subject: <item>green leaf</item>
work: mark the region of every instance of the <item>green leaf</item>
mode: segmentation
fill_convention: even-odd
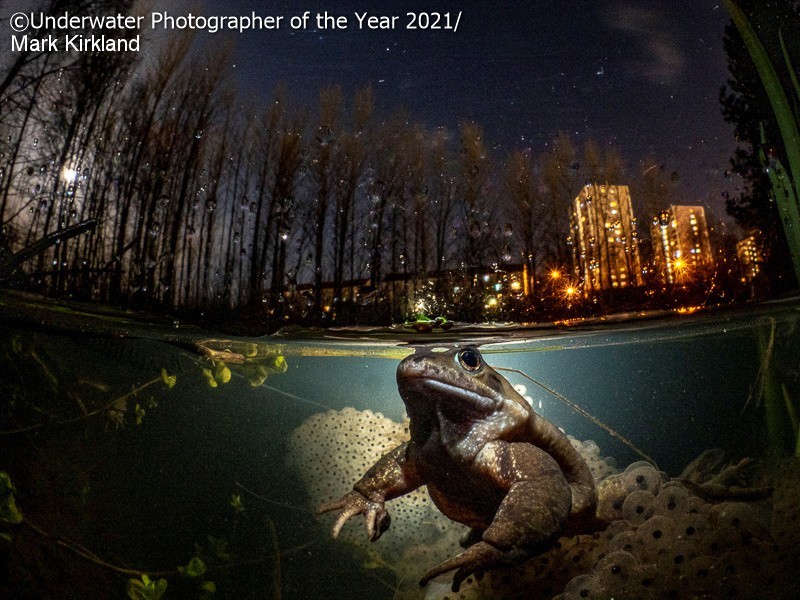
[[[215,366],[213,375],[215,380],[219,383],[224,384],[228,383],[231,378],[231,371],[229,367],[223,362],[218,362]]]
[[[146,574],[142,574],[141,579],[129,579],[127,583],[126,589],[128,597],[132,600],[159,600],[164,594],[167,588],[167,582],[163,578],[153,582]]]
[[[215,379],[211,370],[207,368],[202,368],[202,372],[208,384],[212,388],[218,387],[218,383]]]
[[[782,222],[790,248],[796,277],[800,281],[800,245],[792,231],[800,230],[800,209],[797,205],[796,197],[800,192],[800,130],[797,117],[793,112],[787,95],[766,50],[759,39],[753,26],[735,0],[724,0],[725,5],[744,42],[756,68],[767,95],[779,128],[788,161],[788,172],[791,176],[788,188],[791,192],[782,197],[771,178]],[[791,62],[787,60],[787,67],[791,70]],[[784,60],[788,59],[788,54],[784,54]],[[794,196],[794,201],[789,200]]]
[[[135,407],[136,426],[137,425],[141,425],[143,419],[146,413],[145,409],[143,408],[137,403]]]
[[[240,494],[232,494],[229,500],[229,504],[234,510],[234,512],[238,514],[244,512],[245,509],[242,502]]]
[[[205,581],[201,584],[200,589],[204,592],[211,594],[216,594],[216,584],[212,581]]]
[[[171,389],[175,386],[177,379],[177,375],[169,375],[166,369],[162,368],[161,375],[162,380],[169,389]]]
[[[206,566],[203,560],[199,556],[194,556],[185,567],[181,566],[178,567],[178,571],[183,575],[190,578],[197,578],[202,576],[206,571]]]
[[[10,476],[5,471],[0,471],[0,522],[11,524],[18,524],[23,520],[23,516],[16,504],[14,496],[15,489],[11,482]]]

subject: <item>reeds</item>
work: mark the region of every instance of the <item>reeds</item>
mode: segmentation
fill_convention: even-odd
[[[788,90],[784,88],[774,66],[748,18],[734,0],[724,0],[725,5],[739,31],[760,76],[777,122],[788,162],[788,169],[784,169],[779,160],[765,156],[762,150],[760,154],[770,180],[774,199],[777,205],[792,258],[796,280],[800,283],[800,185],[800,113],[800,83],[791,61],[781,32],[778,33],[783,59],[790,75],[791,85]]]

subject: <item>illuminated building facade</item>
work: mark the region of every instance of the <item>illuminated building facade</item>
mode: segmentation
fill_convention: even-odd
[[[580,282],[585,296],[592,292],[616,288],[639,286],[643,284],[637,239],[636,220],[633,214],[628,186],[614,185],[586,184],[574,201],[572,216],[573,250],[575,254],[576,278]]]
[[[655,217],[651,226],[651,236],[656,272],[660,274],[662,282],[668,284],[696,282],[704,280],[710,273],[714,263],[705,213],[703,206],[673,205]]]
[[[758,241],[755,232],[738,242],[736,247],[738,260],[741,266],[742,278],[742,282],[750,282],[758,275],[761,269],[762,257],[759,247]]]

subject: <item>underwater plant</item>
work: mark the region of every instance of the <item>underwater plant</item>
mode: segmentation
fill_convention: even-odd
[[[228,383],[234,374],[241,376],[253,387],[259,387],[272,375],[286,372],[288,368],[287,362],[279,347],[268,345],[262,345],[250,342],[239,342],[228,340],[203,340],[195,343],[197,350],[211,362],[211,367],[201,367],[201,371],[209,387],[215,388],[219,385]]]
[[[154,581],[150,579],[147,574],[142,574],[140,579],[129,579],[127,586],[127,591],[128,597],[132,600],[158,600],[162,598],[167,588],[167,581],[162,578]]]
[[[15,525],[23,522],[23,516],[16,504],[14,496],[15,489],[11,482],[10,476],[5,471],[0,471],[0,523]],[[0,538],[10,542],[10,536],[6,533],[0,533]]]

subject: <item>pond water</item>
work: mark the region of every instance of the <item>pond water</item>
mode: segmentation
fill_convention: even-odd
[[[434,334],[345,330],[226,340],[189,327],[148,324],[131,315],[82,312],[74,307],[37,304],[23,297],[5,296],[0,341],[3,401],[0,407],[0,470],[9,474],[22,523],[0,525],[0,596],[26,598],[138,597],[129,580],[166,580],[165,598],[532,598],[715,597],[716,589],[747,598],[754,589],[770,590],[770,597],[795,597],[784,576],[798,566],[791,550],[798,540],[798,467],[791,459],[797,423],[791,409],[799,391],[800,303],[795,299],[722,312],[606,320],[536,329],[488,327]],[[317,505],[346,493],[375,459],[407,436],[404,407],[394,380],[398,362],[422,345],[446,346],[477,344],[487,361],[529,398],[534,410],[569,434],[600,480],[600,509],[613,513],[612,526],[593,536],[564,538],[544,554],[510,570],[498,570],[452,594],[447,575],[420,589],[416,582],[427,569],[458,552],[457,538],[465,528],[444,518],[421,491],[387,504],[393,524],[378,542],[369,545],[359,516],[334,540],[329,532],[334,517],[313,515]],[[773,486],[767,500],[701,499],[680,483],[667,481],[711,447],[724,449],[728,465],[752,456],[753,462],[724,483],[727,490]],[[623,472],[632,463],[638,479]],[[195,577],[175,573],[178,564]],[[642,465],[643,455],[658,468]]]

